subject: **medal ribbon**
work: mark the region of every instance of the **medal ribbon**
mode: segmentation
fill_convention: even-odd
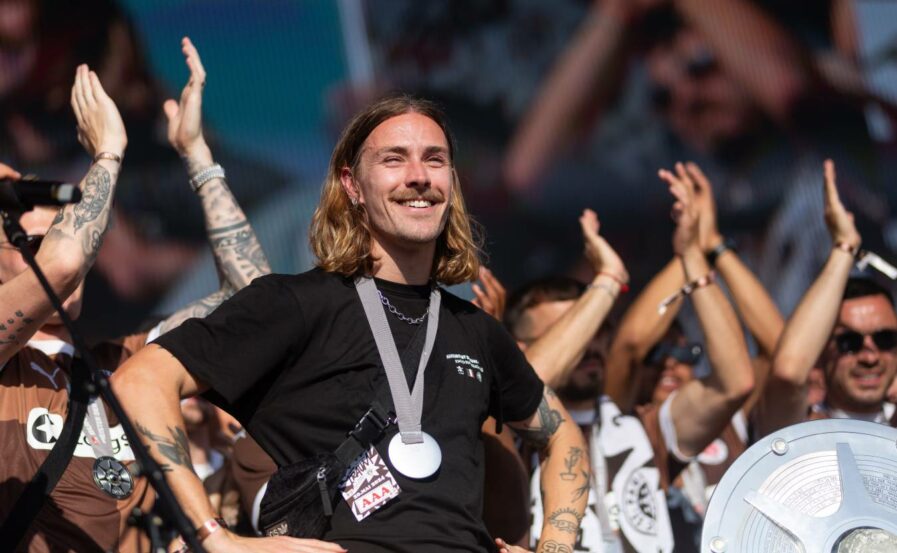
[[[370,277],[360,277],[354,282],[386,373],[391,396],[395,407],[399,430],[403,444],[416,444],[424,442],[421,426],[424,388],[424,373],[435,342],[438,325],[441,296],[438,288],[434,286],[430,293],[425,341],[413,387],[410,392],[398,352],[382,305],[378,296],[376,285]]]
[[[111,432],[106,412],[105,407],[100,397],[96,397],[88,406],[83,431],[87,438],[90,445],[97,459],[105,456],[114,457],[113,450],[111,443]]]

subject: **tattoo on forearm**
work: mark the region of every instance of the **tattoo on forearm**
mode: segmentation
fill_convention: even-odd
[[[224,181],[219,179],[214,179],[204,186],[199,193],[202,201],[206,222],[207,234],[209,238],[220,277],[237,290],[249,284],[255,277],[271,273],[270,266],[249,222],[240,208],[236,200]]]
[[[571,508],[563,508],[552,512],[548,518],[548,523],[560,531],[566,533],[577,534],[583,515]]]
[[[233,288],[228,285],[217,291],[180,309],[165,320],[160,327],[160,333],[163,334],[178,326],[188,319],[193,318],[203,318],[211,313],[227,299],[233,294]]]
[[[549,540],[542,543],[537,553],[572,553],[573,549],[569,546],[558,542],[553,540]]]
[[[82,200],[77,204],[61,209],[56,215],[50,228],[46,234],[44,243],[61,240],[74,240],[80,243],[81,250],[86,259],[85,269],[91,265],[103,243],[103,238],[107,228],[112,200],[113,176],[106,168],[95,163],[82,181]]]
[[[233,225],[220,229],[209,229],[209,235],[214,254],[220,265],[225,277],[230,284],[238,289],[248,284],[253,278],[270,272],[268,261],[248,221],[244,221],[241,225]]]
[[[0,345],[11,344],[21,344],[19,336],[25,330],[27,325],[34,322],[34,319],[26,316],[21,310],[16,310],[13,315],[9,316],[0,323],[0,332],[5,333],[0,336]]]
[[[588,472],[584,470],[581,470],[581,474],[584,479],[584,481],[581,486],[573,491],[573,501],[578,500],[589,493],[591,485],[590,477]]]
[[[189,441],[184,431],[178,427],[166,427],[172,438],[168,438],[155,434],[147,428],[135,421],[135,425],[138,431],[150,441],[156,444],[157,448],[162,455],[177,465],[186,467],[192,471],[193,469],[189,451]]]
[[[98,218],[108,203],[111,192],[111,175],[104,167],[98,164],[94,164],[86,176],[82,192],[82,200],[74,206],[73,210],[75,217],[73,225],[75,231]]]
[[[564,420],[559,411],[550,407],[546,398],[544,396],[538,408],[538,417],[539,421],[536,426],[524,429],[518,430],[520,437],[535,447],[541,449],[545,448],[548,444],[551,438],[557,431]],[[545,396],[549,395],[549,389],[546,388]]]
[[[574,469],[582,457],[582,450],[577,447],[570,447],[567,455],[564,460],[565,467],[565,471],[560,474],[561,480],[570,481],[577,479],[577,474]]]

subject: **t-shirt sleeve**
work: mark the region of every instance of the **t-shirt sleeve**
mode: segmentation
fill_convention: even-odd
[[[498,393],[494,399],[499,405],[492,405],[490,409],[492,415],[504,422],[513,422],[526,420],[537,410],[543,395],[544,385],[537,375],[512,337],[498,322],[490,318],[489,324],[490,328],[488,344],[496,371]]]
[[[687,465],[688,461],[684,461],[671,451],[667,442],[668,438],[668,430],[664,430],[665,423],[662,419],[670,417],[668,408],[665,415],[661,406],[652,405],[642,408],[637,408],[637,412],[654,451],[654,462],[660,473],[661,486],[666,490]]]
[[[207,385],[230,404],[235,404],[261,380],[282,366],[292,347],[301,342],[305,327],[299,304],[293,293],[281,282],[280,278],[272,275],[258,278],[221,305],[211,314],[202,319],[192,318],[160,337],[154,342],[174,355],[194,377]]]

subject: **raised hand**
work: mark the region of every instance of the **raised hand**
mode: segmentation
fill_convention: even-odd
[[[670,192],[675,198],[671,213],[671,217],[677,225],[673,235],[673,249],[675,254],[681,256],[689,249],[699,247],[699,214],[695,199],[695,185],[682,163],[676,163],[674,173],[665,169],[659,170],[658,174],[661,179],[667,183]]]
[[[686,172],[694,184],[694,197],[699,219],[698,228],[698,239],[700,247],[705,254],[710,252],[724,241],[717,227],[717,210],[711,182],[705,175],[697,164],[689,162],[685,164]]]
[[[595,273],[607,273],[621,284],[629,283],[629,276],[624,264],[620,257],[605,239],[599,234],[600,222],[595,212],[590,209],[585,209],[579,219],[584,241],[584,252]]]
[[[476,298],[471,302],[499,321],[503,321],[507,292],[501,283],[488,268],[481,267],[479,273],[479,278],[482,285],[474,283],[472,288]]]
[[[83,64],[78,66],[71,94],[71,103],[77,122],[78,140],[92,158],[101,152],[108,152],[119,156],[123,155],[127,142],[125,127],[117,108],[114,103],[104,90],[95,72],[89,70],[87,65]]]
[[[855,251],[860,247],[861,237],[856,228],[853,214],[847,210],[841,202],[836,185],[836,179],[835,166],[833,160],[827,159],[824,163],[824,212],[825,220],[834,244],[844,243]]]
[[[179,102],[169,98],[163,105],[163,109],[168,120],[168,130],[167,135],[169,142],[182,157],[206,156],[211,164],[211,156],[202,131],[202,92],[205,84],[206,74],[197,50],[188,37],[184,37],[182,41],[182,51],[185,56],[185,60],[190,72],[190,76],[181,94]]]

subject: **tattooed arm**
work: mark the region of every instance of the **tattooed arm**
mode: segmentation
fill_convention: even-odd
[[[109,221],[112,199],[119,170],[119,162],[104,159],[93,163],[80,185],[83,199],[77,204],[69,205],[59,211],[47,227],[52,212],[40,207],[22,217],[22,226],[28,234],[45,234],[36,259],[54,290],[64,301],[77,290],[96,257]],[[51,317],[53,310],[33,272],[25,267],[19,253],[4,250],[1,266],[3,283],[0,287],[0,362],[6,362]],[[127,143],[126,133],[116,106],[104,91],[95,73],[82,64],[77,70],[70,101],[78,123],[78,139],[92,157],[101,152],[122,156]],[[0,166],[0,178],[19,178],[18,173],[5,166]],[[77,294],[66,306],[77,304]]]
[[[156,344],[150,344],[139,351],[115,371],[110,379],[110,384],[155,460],[161,464],[168,482],[185,514],[196,527],[217,516],[199,478],[193,470],[179,400],[203,392],[208,387],[198,380],[169,352]],[[251,552],[278,553],[285,551],[303,551],[321,553],[345,553],[344,549],[336,544],[307,539],[299,539],[282,536],[267,538],[243,538],[223,529],[215,532],[202,542],[203,547],[211,553]]]
[[[163,333],[177,326],[189,318],[206,316],[231,295],[251,282],[255,277],[270,273],[270,266],[249,222],[223,179],[215,177],[201,186],[197,193],[202,203],[206,228],[219,274],[220,288],[208,296],[186,306],[175,313],[163,322],[161,329]],[[179,103],[172,100],[165,101],[164,110],[168,119],[168,140],[181,156],[191,178],[201,171],[214,165],[212,154],[204,139],[201,126],[201,112],[202,92],[206,75],[197,51],[189,39],[183,38],[182,47],[190,73],[190,78],[183,91]]]
[[[544,522],[536,553],[563,552],[572,553],[581,521],[586,508],[591,475],[587,445],[581,431],[571,419],[554,392],[546,386],[542,401],[535,414],[528,420],[509,424],[528,444],[540,451],[541,465],[541,485],[544,516]]]

